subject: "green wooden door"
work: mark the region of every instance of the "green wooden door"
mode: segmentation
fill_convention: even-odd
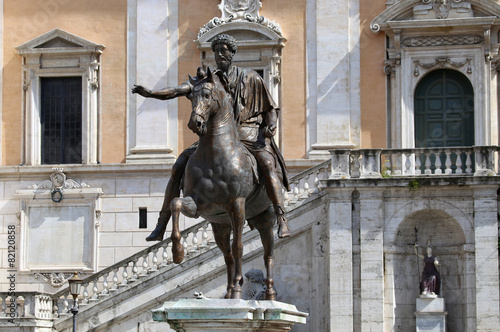
[[[456,71],[443,69],[430,72],[419,84],[415,92],[415,147],[439,147],[470,146],[474,145],[474,103],[473,90],[469,80],[466,76]]]

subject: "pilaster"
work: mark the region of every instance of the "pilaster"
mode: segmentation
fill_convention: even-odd
[[[369,188],[365,189],[358,189],[360,193],[360,246],[361,268],[361,331],[382,331],[384,319],[384,272],[383,221],[384,217],[383,208],[383,190],[378,188]]]
[[[498,309],[500,304],[499,293],[498,239],[497,192],[497,186],[484,186],[475,189],[474,196],[474,209],[476,276],[476,331],[496,331],[500,325],[500,319],[498,313]]]
[[[177,148],[177,100],[163,101],[150,98],[146,98],[130,93],[134,84],[142,85],[150,89],[156,90],[171,86],[177,86],[177,62],[178,24],[177,20],[178,0],[154,0],[148,1],[128,0],[128,88],[127,163],[160,162],[173,162]]]
[[[341,332],[353,330],[353,267],[352,260],[353,256],[352,231],[352,201],[351,199],[352,189],[337,189],[330,194],[329,219],[329,237],[330,241],[329,256],[329,283],[330,327],[329,331],[336,331]]]
[[[310,71],[308,75],[308,111],[311,120],[308,124],[308,146],[310,158],[329,158],[328,150],[335,148],[351,148],[359,146],[360,106],[359,92],[360,88],[360,75],[359,64],[360,60],[359,45],[359,1],[347,0],[337,1],[319,0],[314,3],[308,3],[308,13],[307,36],[315,39],[308,44],[308,67]]]

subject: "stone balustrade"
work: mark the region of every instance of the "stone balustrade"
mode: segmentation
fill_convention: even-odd
[[[462,176],[486,176],[497,175],[499,170],[498,159],[499,146],[476,146],[472,147],[417,148],[411,149],[385,149],[331,150],[331,164],[330,179],[365,178],[378,178],[398,176],[422,176],[439,175]]]
[[[9,293],[5,292],[0,294],[0,319],[30,318],[41,319],[53,319],[53,304],[51,295],[49,294],[34,292],[21,292]]]

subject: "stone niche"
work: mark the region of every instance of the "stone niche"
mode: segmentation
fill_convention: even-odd
[[[102,188],[91,188],[84,183],[79,183],[66,177],[61,169],[54,169],[50,180],[46,180],[39,184],[35,184],[24,190],[18,190],[15,195],[20,203],[20,239],[18,244],[19,250],[19,271],[28,273],[70,271],[92,272],[97,270],[97,245],[100,210],[100,197],[102,193]]]

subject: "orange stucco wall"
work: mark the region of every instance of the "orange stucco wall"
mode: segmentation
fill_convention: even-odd
[[[286,159],[305,158],[305,134],[306,130],[305,121],[305,84],[306,80],[305,61],[305,0],[277,0],[264,2],[259,14],[278,22],[281,26],[283,34],[288,40],[283,51],[282,84],[283,93],[282,100],[282,119],[284,140],[283,153]],[[192,40],[196,40],[199,29],[214,17],[220,17],[221,13],[218,8],[219,0],[207,0],[203,2],[203,10],[199,10],[200,6],[199,0],[184,0],[179,5],[179,82],[187,81],[187,73],[195,74],[197,68],[200,64],[200,53]],[[187,128],[190,111],[190,102],[185,98],[180,98],[179,103],[179,148],[180,152],[191,144],[198,138]]]
[[[386,77],[383,70],[385,57],[385,34],[381,33],[377,35],[370,31],[369,25],[373,19],[385,10],[385,0],[360,0],[360,15],[361,37],[360,35],[361,67],[361,148],[386,148]]]
[[[92,0],[80,1],[58,0],[19,0],[15,1],[4,1],[4,29],[3,48],[4,52],[3,95],[3,124],[2,140],[3,156],[2,165],[18,165],[21,161],[22,105],[21,57],[14,48],[55,28],[59,28],[95,43],[106,45],[101,61],[102,126],[101,130],[102,154],[101,161],[105,163],[122,162],[125,156],[126,94],[126,40],[127,2],[122,0]]]

